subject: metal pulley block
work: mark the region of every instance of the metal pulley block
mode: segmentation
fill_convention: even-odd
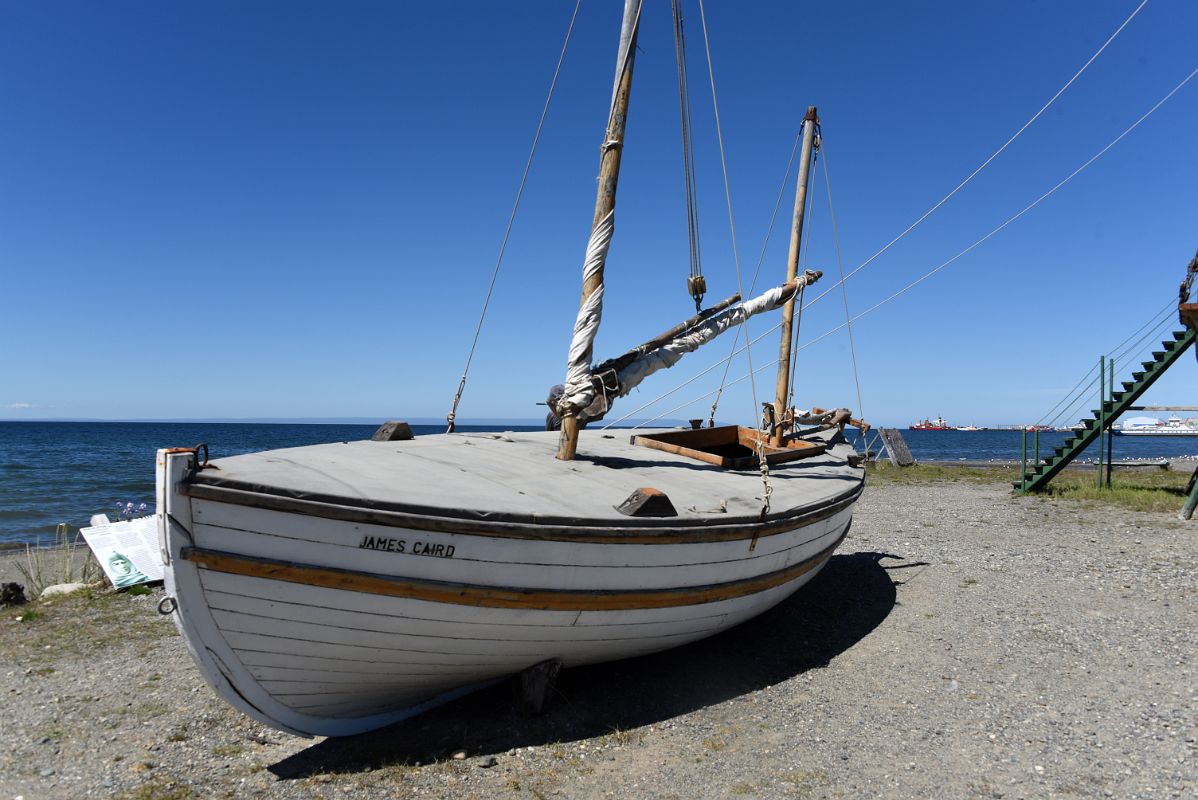
[[[701,305],[702,300],[707,290],[705,278],[703,275],[692,275],[688,277],[687,284],[688,291],[696,304],[696,309],[699,310]]]

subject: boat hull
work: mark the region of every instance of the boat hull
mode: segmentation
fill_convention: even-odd
[[[388,724],[552,658],[567,667],[648,654],[719,633],[776,605],[817,574],[849,529],[857,492],[754,531],[735,526],[619,532],[619,537],[549,532],[475,529],[461,522],[406,524],[403,516],[376,515],[369,522],[334,508],[325,516],[188,495],[185,454],[160,454],[159,517],[168,592],[177,605],[176,622],[209,683],[232,705],[268,725],[302,735],[351,735]]]

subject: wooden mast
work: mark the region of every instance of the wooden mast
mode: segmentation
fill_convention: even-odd
[[[592,228],[592,233],[607,216],[614,212],[617,186],[631,86],[641,0],[625,0],[614,92],[606,134],[602,147],[597,196]],[[557,459],[573,460],[576,452],[579,426],[577,416],[578,409],[569,406],[561,411],[561,434]],[[592,294],[603,285],[603,269],[601,264],[599,269],[583,283],[580,307],[585,307]],[[588,346],[587,357],[592,355]]]
[[[814,138],[814,130],[818,120],[815,106],[810,106],[804,118],[802,146],[798,174],[787,267],[787,282],[795,281],[797,277],[807,192]],[[795,297],[784,304],[774,415],[775,426],[771,437],[775,446],[780,446],[784,437],[783,422],[786,411],[790,380],[789,367],[791,351]]]

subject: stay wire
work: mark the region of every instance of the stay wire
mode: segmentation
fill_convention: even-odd
[[[1172,320],[1176,307],[1176,302],[1171,300],[1164,309],[1154,316],[1155,324],[1153,330],[1138,339],[1134,344],[1128,344],[1132,338],[1136,336],[1143,330],[1153,324],[1152,320],[1111,350],[1106,357],[1121,359],[1126,358],[1134,349],[1138,351],[1143,348],[1143,341],[1161,335],[1161,332],[1173,326]]]
[[[689,96],[689,82],[683,20],[680,0],[672,0],[676,59],[678,75],[684,183],[687,214],[687,227],[690,262],[690,279],[687,286],[696,304],[696,312],[701,311],[701,303],[705,288],[702,284],[703,275],[702,270],[697,197],[697,184],[695,172],[692,142],[693,126]]]
[[[1125,138],[1198,74],[1197,67],[1159,101],[1108,144],[1066,177],[1015,214],[954,256],[910,283],[906,286],[862,312],[852,317],[853,322],[857,321],[900,296],[961,258],[1000,232],[1033,209],[1068,183]],[[846,326],[842,324],[834,328],[805,344],[803,348],[810,347]],[[813,304],[828,293],[825,292],[810,303]]]
[[[1088,68],[1138,14],[1149,0],[1143,0],[1136,8],[1103,44],[1063,86],[1026,122],[1001,146],[952,190],[889,242],[842,278],[842,282],[855,275],[875,260],[922,223],[969,183],[1004,151],[1056,101]],[[837,287],[833,285],[812,301],[813,304]]]
[[[734,221],[726,156],[719,111],[705,10],[703,0],[699,0],[700,15],[713,105],[713,112],[716,128],[729,222],[731,239],[738,291],[744,299],[743,283],[741,273]],[[751,341],[746,333],[745,353],[748,364],[749,374],[753,374],[751,350]],[[759,411],[755,384],[751,384],[751,393],[755,419]],[[740,327],[745,327],[748,321],[747,317],[740,323]]]
[[[830,181],[830,168],[826,148],[820,136],[823,154],[825,183],[833,237],[836,253],[846,321],[853,373],[856,388],[858,412],[861,420],[865,419],[852,324],[852,320],[849,308],[843,263],[842,252],[839,241],[838,231]]]
[[[524,189],[530,172],[544,124],[547,118],[556,85],[580,8],[581,0],[576,0],[576,4],[570,19],[563,44],[534,136],[528,157],[510,214],[473,338],[460,382],[447,418],[447,432],[453,432],[455,427],[454,420],[466,385],[468,374],[490,303]]]
[[[813,191],[806,194],[801,239],[803,250],[801,260],[804,269],[808,268],[815,206]],[[792,349],[789,370],[787,408],[793,407],[797,372],[798,350]],[[795,325],[792,342],[798,342],[800,338],[802,317],[805,306],[805,287],[803,285],[796,300]],[[811,177],[809,175],[809,183],[814,180],[814,176],[818,174],[821,161],[818,145],[812,153]]]
[[[750,286],[750,295],[754,291],[775,225],[777,217],[786,188],[789,183],[791,170],[802,136],[801,131],[795,137],[786,168],[757,261],[755,271]],[[709,427],[714,425],[714,418],[723,388],[726,382],[733,357],[737,350],[742,327],[738,326],[735,332],[729,354],[724,362],[725,366],[720,384],[709,412]]]
[[[900,296],[928,278],[950,265],[1018,219],[1053,194],[1113,147],[1149,117],[1192,79],[1198,72],[1197,68],[1188,75],[1156,104],[1104,148],[1063,180],[1023,209],[964,250],[890,296],[851,318],[844,324],[835,327],[796,349],[806,349]],[[924,220],[957,192],[1006,148],[1068,88],[1109,45],[1146,4],[1148,0],[1144,0],[1084,65],[1013,137],[948,195],[897,237],[847,275],[844,280],[850,278],[874,260]],[[707,44],[707,36],[703,4],[700,0],[701,17],[704,17],[704,37]],[[812,301],[813,305],[837,286],[832,286]],[[727,174],[725,169],[725,191],[728,196]],[[749,377],[756,373],[750,365]],[[708,64],[710,73],[710,55],[708,46]],[[723,145],[721,136],[721,157],[723,160]],[[709,397],[716,392],[709,392],[702,397]],[[652,406],[655,400],[641,407]],[[721,385],[717,392],[722,392],[725,386]],[[736,379],[731,385],[738,383],[743,379]],[[738,283],[739,279],[739,263],[737,263]],[[664,399],[671,391],[657,399]],[[754,390],[754,407],[757,399]]]
[[[1090,390],[1097,381],[1097,365],[1090,367],[1083,376],[1064,397],[1034,424],[1055,426],[1062,418],[1069,418],[1071,411],[1088,396]],[[1110,350],[1118,362],[1141,348],[1144,340],[1156,334],[1164,322],[1165,329],[1169,327],[1168,322],[1176,303],[1171,300],[1164,308],[1153,314],[1150,320]],[[1141,335],[1147,328],[1148,336]]]
[[[968,247],[900,290],[851,318],[850,322],[855,322],[893,300],[962,257],[1027,213],[1061,188],[1111,149],[1141,124],[1198,74],[1197,67],[1159,101],[1106,146],[1062,180],[1031,203]],[[797,348],[799,350],[805,349],[825,339],[848,325],[848,322],[835,327]],[[642,406],[642,409],[673,393],[672,391]],[[715,392],[710,392],[691,402],[711,396]],[[702,375],[714,368],[714,365],[695,377]],[[735,380],[727,385],[736,385],[742,378]],[[652,419],[657,419],[671,412],[668,411]]]

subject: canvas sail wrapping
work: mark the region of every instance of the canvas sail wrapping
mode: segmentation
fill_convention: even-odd
[[[619,396],[624,396],[650,375],[661,369],[669,368],[678,362],[684,354],[694,351],[734,326],[761,312],[779,308],[794,292],[794,285],[784,285],[769,290],[761,295],[748,301],[736,304],[710,318],[685,334],[640,357],[618,373],[620,388]]]
[[[586,409],[593,400],[590,365],[593,349],[593,344],[601,319],[604,288],[600,283],[580,307],[575,323],[573,336],[569,350],[567,374],[561,405],[567,405],[577,409]],[[583,271],[583,284],[603,267],[614,231],[614,209],[593,229],[587,248]]]
[[[613,92],[609,107],[607,140],[603,144],[604,155],[601,161],[601,182],[603,178],[602,164],[614,153],[614,167],[609,177],[612,189],[606,198],[601,185],[596,216],[600,214],[605,203],[608,210],[594,225],[587,248],[583,272],[584,298],[578,313],[568,356],[567,374],[562,398],[557,409],[562,416],[571,416],[589,406],[593,399],[590,389],[590,368],[594,340],[602,314],[603,288],[603,269],[614,229],[615,181],[618,171],[618,155],[622,142],[626,109],[620,110],[620,86],[627,77],[630,81],[642,0],[625,0]],[[572,457],[573,446],[566,457]]]

